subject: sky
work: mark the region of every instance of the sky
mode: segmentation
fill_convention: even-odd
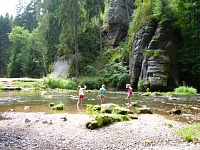
[[[9,14],[14,16],[15,18],[16,14],[16,7],[18,3],[18,0],[0,0],[0,15],[6,16],[5,15],[7,11]],[[25,0],[24,1],[28,2],[31,0]]]

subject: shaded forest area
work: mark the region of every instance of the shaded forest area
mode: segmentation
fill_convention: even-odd
[[[138,30],[150,20],[155,20],[162,24],[168,22],[172,23],[180,30],[182,38],[181,49],[176,49],[179,56],[178,61],[180,64],[180,73],[187,84],[194,85],[190,80],[199,82],[200,66],[200,2],[196,0],[135,0],[134,4],[135,8],[132,15],[127,35],[115,48],[111,47],[107,35],[109,31],[108,26],[108,14],[111,0],[33,0],[26,6],[23,5],[23,0],[20,0],[16,10],[17,14],[15,18],[7,14],[4,16],[0,16],[0,77],[24,77],[41,78],[46,76],[51,73],[52,67],[55,61],[62,57],[70,61],[68,74],[66,78],[80,78],[93,77],[105,83],[108,83],[117,88],[122,88],[126,83],[130,82],[129,65],[129,59],[132,54],[131,51],[133,39]],[[122,0],[125,4],[128,0]]]

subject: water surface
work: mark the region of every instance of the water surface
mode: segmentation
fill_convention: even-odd
[[[81,109],[81,112],[78,111],[76,106],[77,100],[77,91],[64,91],[51,90],[47,91],[0,91],[0,113],[5,112],[11,111],[16,112],[34,112],[57,113],[86,113],[86,104],[94,104],[92,105],[100,104],[100,98],[96,95],[98,95],[98,91],[85,91],[84,105]],[[184,122],[200,122],[200,95],[190,96],[163,96],[159,95],[155,96],[142,96],[138,93],[134,93],[132,97],[132,101],[137,101],[141,107],[151,107],[155,113],[157,113],[169,118],[172,119]],[[122,91],[110,91],[106,93],[107,99],[107,103],[113,103],[118,104],[121,106],[126,107],[127,100],[126,97],[126,92]],[[61,102],[65,105],[64,110],[60,111],[56,111],[51,109],[48,104],[53,103],[58,104]],[[181,109],[183,115],[169,115],[168,111],[174,108]],[[135,107],[130,108],[135,112]],[[26,105],[30,107],[29,109],[26,109]]]

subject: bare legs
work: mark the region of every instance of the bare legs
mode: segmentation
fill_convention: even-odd
[[[79,98],[77,104],[77,108],[80,112],[79,103],[81,103],[81,108],[83,105],[83,98]]]
[[[101,96],[101,104],[105,104],[106,102],[106,97],[105,96]]]
[[[127,96],[128,102],[128,106],[131,106],[131,95],[129,95]]]

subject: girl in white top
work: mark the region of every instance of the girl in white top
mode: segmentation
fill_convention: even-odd
[[[78,94],[78,100],[77,104],[77,108],[80,112],[79,105],[80,102],[81,104],[81,108],[83,104],[84,95],[84,91],[86,88],[86,86],[83,87],[85,88],[81,88],[81,86],[78,86],[77,90]]]

